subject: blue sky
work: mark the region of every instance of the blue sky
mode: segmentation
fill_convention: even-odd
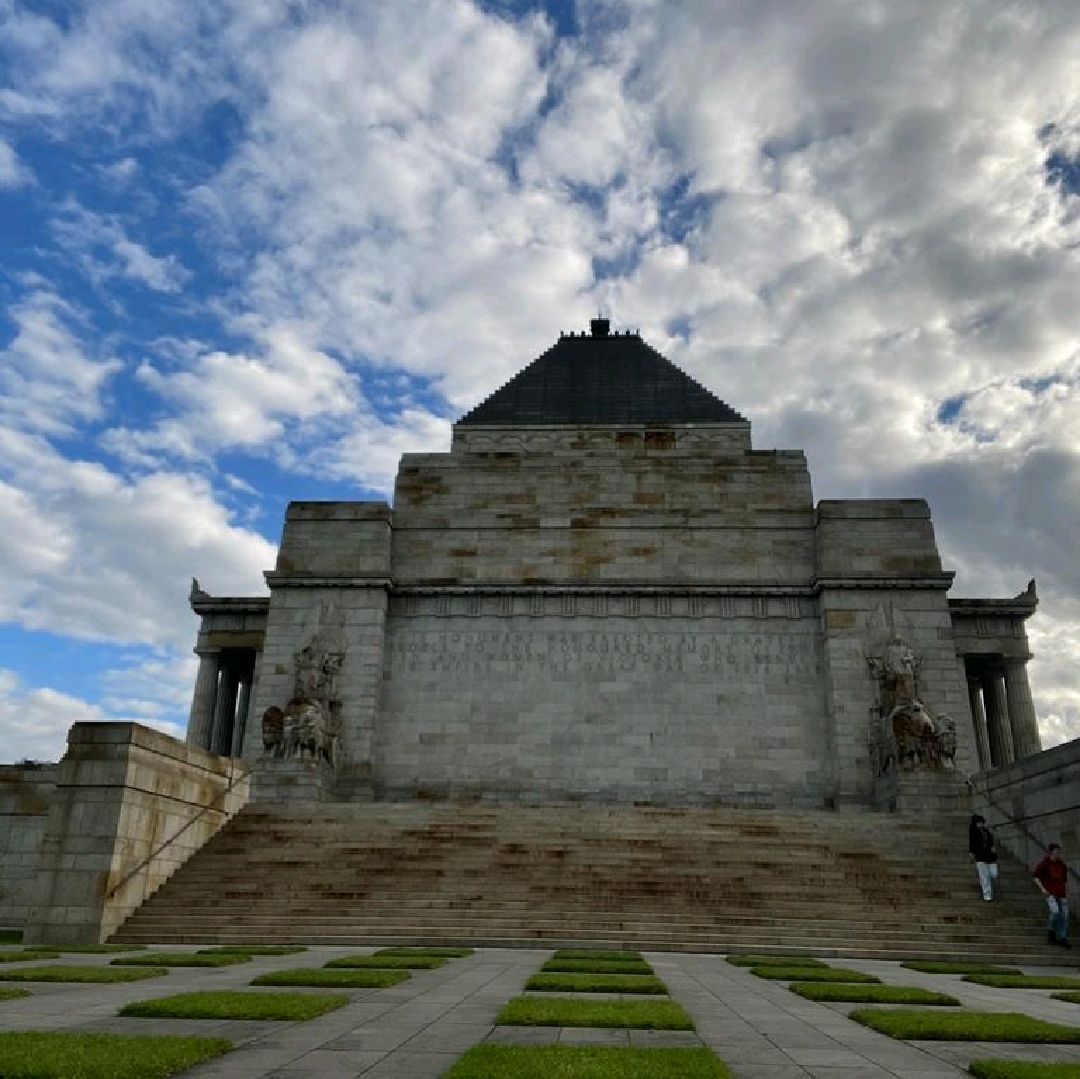
[[[1047,743],[1080,734],[1080,559],[1080,306],[1080,25],[1072,0],[1027,5],[988,0],[887,4],[606,0],[576,4],[404,0],[394,5],[182,0],[99,0],[87,5],[0,1],[0,759],[58,757],[67,725],[79,718],[132,718],[182,732],[193,675],[189,577],[217,594],[261,593],[288,499],[386,497],[401,452],[446,448],[451,421],[597,308],[644,336],[753,421],[755,445],[806,448],[818,497],[929,496],[943,553],[962,595],[1013,595],[1036,575],[1043,604],[1031,625],[1035,698]]]

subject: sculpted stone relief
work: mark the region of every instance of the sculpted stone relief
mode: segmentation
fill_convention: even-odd
[[[274,705],[265,711],[262,718],[263,745],[265,754],[274,758],[322,761],[335,766],[341,729],[341,702],[338,681],[347,652],[347,645],[339,614],[331,604],[320,607],[316,627],[305,643],[294,655],[294,676],[293,695],[283,709]]]
[[[921,699],[918,675],[921,659],[897,624],[901,617],[891,606],[880,606],[872,617],[866,659],[875,684],[877,701],[876,712],[868,731],[871,759],[876,775],[883,776],[898,770],[936,769],[950,771],[954,769],[957,740],[955,721],[945,713],[934,715]]]

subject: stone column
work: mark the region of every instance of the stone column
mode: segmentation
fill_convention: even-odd
[[[232,745],[232,738],[239,682],[238,675],[234,667],[223,665],[213,723],[213,728],[210,748],[211,752],[225,756],[229,755]]]
[[[1026,659],[1013,659],[1006,662],[1004,678],[1010,724],[1016,760],[1030,756],[1042,750],[1036,716],[1026,669]]]
[[[242,756],[242,747],[250,703],[252,680],[251,676],[245,676],[240,683],[239,693],[235,716],[230,755],[235,758]]]
[[[968,679],[968,686],[969,698],[975,733],[978,757],[981,770],[989,770],[992,766],[992,758],[987,726],[987,718],[983,703],[981,688],[979,681],[975,679]]]
[[[201,657],[192,701],[186,738],[187,745],[209,751],[213,727],[220,663],[220,653],[216,651],[204,651],[196,653]]]
[[[1014,761],[1014,750],[1011,730],[1008,717],[1007,702],[1003,678],[1000,672],[988,672],[982,676],[982,685],[992,763],[994,767],[1001,767]]]

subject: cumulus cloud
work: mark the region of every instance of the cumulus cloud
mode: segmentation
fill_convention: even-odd
[[[32,171],[19,158],[14,149],[4,140],[0,138],[0,190],[16,188],[30,182],[32,178]]]

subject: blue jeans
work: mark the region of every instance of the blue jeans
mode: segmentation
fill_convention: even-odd
[[[1069,907],[1067,899],[1061,899],[1051,896],[1046,897],[1049,914],[1048,928],[1060,941],[1068,938],[1069,918]]]

